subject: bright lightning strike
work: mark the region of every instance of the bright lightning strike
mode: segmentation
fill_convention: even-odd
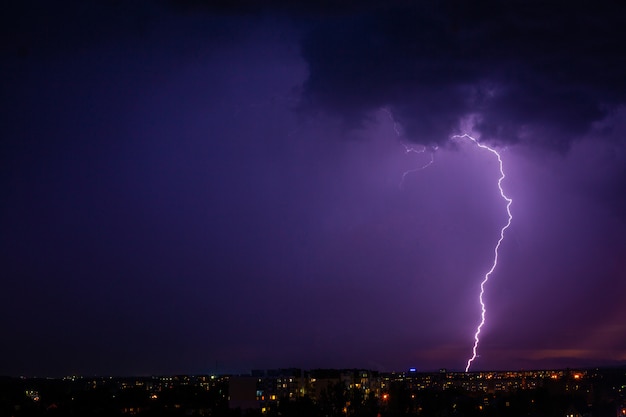
[[[495,269],[496,269],[498,262],[499,249],[504,239],[505,232],[511,224],[513,218],[510,209],[513,200],[505,194],[502,186],[502,182],[506,176],[504,172],[503,163],[501,156],[495,149],[481,143],[473,137],[467,134],[455,135],[450,139],[468,139],[481,149],[485,150],[495,155],[498,161],[499,165],[500,176],[497,182],[498,188],[502,199],[506,201],[506,211],[508,216],[506,224],[501,228],[499,238],[494,248],[494,256],[492,265],[485,275],[480,285],[479,300],[481,308],[481,319],[476,329],[474,336],[474,342],[472,350],[472,355],[468,360],[466,365],[465,372],[468,372],[473,362],[477,357],[478,346],[480,341],[480,334],[482,329],[486,322],[486,306],[484,300],[485,287]],[[406,177],[410,174],[425,169],[434,163],[434,152],[438,148],[433,146],[430,160],[426,164],[404,172],[401,180],[400,187],[402,188]],[[400,126],[396,123],[390,110],[384,108],[382,109],[387,114],[393,125],[396,136],[401,137]],[[426,146],[417,148],[403,144],[406,153],[415,153],[420,154],[426,151]]]
[[[472,351],[472,356],[468,359],[465,372],[468,372],[473,362],[476,358],[482,328],[485,324],[486,320],[486,306],[484,302],[484,295],[485,287],[491,275],[497,267],[498,261],[499,248],[504,239],[505,232],[511,224],[512,220],[512,216],[510,208],[512,201],[504,192],[502,186],[502,182],[506,176],[504,172],[501,156],[496,150],[477,141],[478,140],[467,134],[453,136],[452,139],[469,139],[480,148],[488,151],[495,155],[499,163],[500,176],[497,182],[501,197],[506,201],[506,210],[508,215],[508,219],[505,225],[500,229],[500,236],[494,249],[494,257],[492,265],[488,272],[485,274],[480,286],[479,300],[481,307],[481,319],[474,335],[474,343]]]

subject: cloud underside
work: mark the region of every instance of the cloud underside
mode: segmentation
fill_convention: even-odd
[[[302,107],[341,116],[348,127],[360,125],[372,111],[384,107],[391,110],[409,139],[424,143],[442,142],[461,128],[461,122],[471,120],[472,129],[484,139],[506,143],[535,142],[550,148],[565,149],[574,140],[589,133],[592,128],[626,100],[626,57],[621,52],[626,33],[621,18],[626,10],[625,6],[580,3],[566,8],[531,2],[512,3],[488,2],[476,8],[457,2],[440,2],[421,6],[376,8],[366,7],[344,14],[317,20],[302,42],[302,53],[309,66],[309,77],[305,85]],[[609,132],[612,127],[605,124],[602,129]]]

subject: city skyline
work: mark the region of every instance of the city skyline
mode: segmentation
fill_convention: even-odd
[[[577,369],[510,372],[448,372],[444,370],[431,373],[414,372],[386,373],[361,369],[318,369],[312,370],[290,369],[258,370],[246,375],[188,375],[133,377],[66,377],[61,379],[39,378],[0,378],[0,387],[7,392],[1,405],[5,411],[11,409],[30,415],[44,415],[51,410],[60,415],[87,414],[126,415],[208,415],[329,416],[355,415],[362,416],[395,415],[411,415],[453,413],[457,415],[565,415],[626,415],[624,400],[624,367],[611,369],[581,370]]]
[[[493,262],[494,247],[508,214],[498,189],[498,161],[471,143],[450,139],[466,133],[499,152],[506,176],[501,185],[511,199],[513,220],[499,249],[499,262],[485,288],[486,320],[473,370],[561,369],[626,364],[626,92],[626,63],[622,57],[624,6],[606,3],[573,5],[565,10],[553,2],[503,4],[492,0],[474,8],[457,1],[417,4],[367,1],[339,6],[331,4],[239,1],[227,4],[198,1],[145,0],[131,3],[13,3],[2,17],[0,186],[4,192],[0,212],[0,325],[3,329],[0,375],[133,375],[206,373],[216,368],[231,373],[276,367],[451,370],[463,370],[472,353],[473,335],[480,320],[479,285]]]

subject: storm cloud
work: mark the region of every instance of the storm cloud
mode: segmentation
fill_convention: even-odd
[[[304,107],[340,115],[348,125],[360,125],[369,113],[381,107],[389,108],[404,128],[407,138],[422,143],[439,143],[461,130],[462,121],[468,122],[483,139],[504,143],[535,142],[545,147],[564,149],[574,140],[590,132],[596,122],[601,121],[626,100],[626,59],[622,51],[626,31],[622,19],[626,6],[603,3],[579,2],[563,5],[534,2],[507,2],[489,1],[477,5],[464,2],[425,2],[415,5],[397,3],[393,6],[359,9],[348,16],[326,17],[314,23],[302,41],[302,52],[310,72],[305,85]]]
[[[512,200],[513,221],[501,248],[501,260],[486,290],[488,321],[482,336],[477,369],[510,369],[623,363],[625,347],[626,235],[626,108],[623,5],[605,3],[483,2],[473,5],[458,1],[410,2],[144,0],[134,2],[12,1],[0,17],[0,185],[4,198],[0,208],[0,322],[6,342],[0,348],[0,374],[28,375],[244,372],[268,367],[369,367],[382,370],[464,368],[480,314],[477,292],[507,213],[497,186],[497,160],[468,141],[447,141],[454,133],[469,133],[501,151],[506,177],[501,184]]]

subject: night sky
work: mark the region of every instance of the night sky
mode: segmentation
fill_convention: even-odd
[[[9,1],[0,14],[0,330],[0,375],[127,375],[232,372],[281,367],[357,367],[378,370],[463,370],[471,351],[474,330],[479,321],[478,286],[491,263],[500,228],[506,223],[505,204],[497,191],[498,160],[468,141],[450,140],[453,134],[468,133],[501,152],[507,178],[501,183],[512,200],[513,221],[500,250],[500,262],[486,288],[487,318],[473,370],[593,366],[626,364],[626,24],[626,6],[594,1],[553,4],[541,1],[481,2],[477,7],[462,1],[321,2],[255,1],[30,1]]]

